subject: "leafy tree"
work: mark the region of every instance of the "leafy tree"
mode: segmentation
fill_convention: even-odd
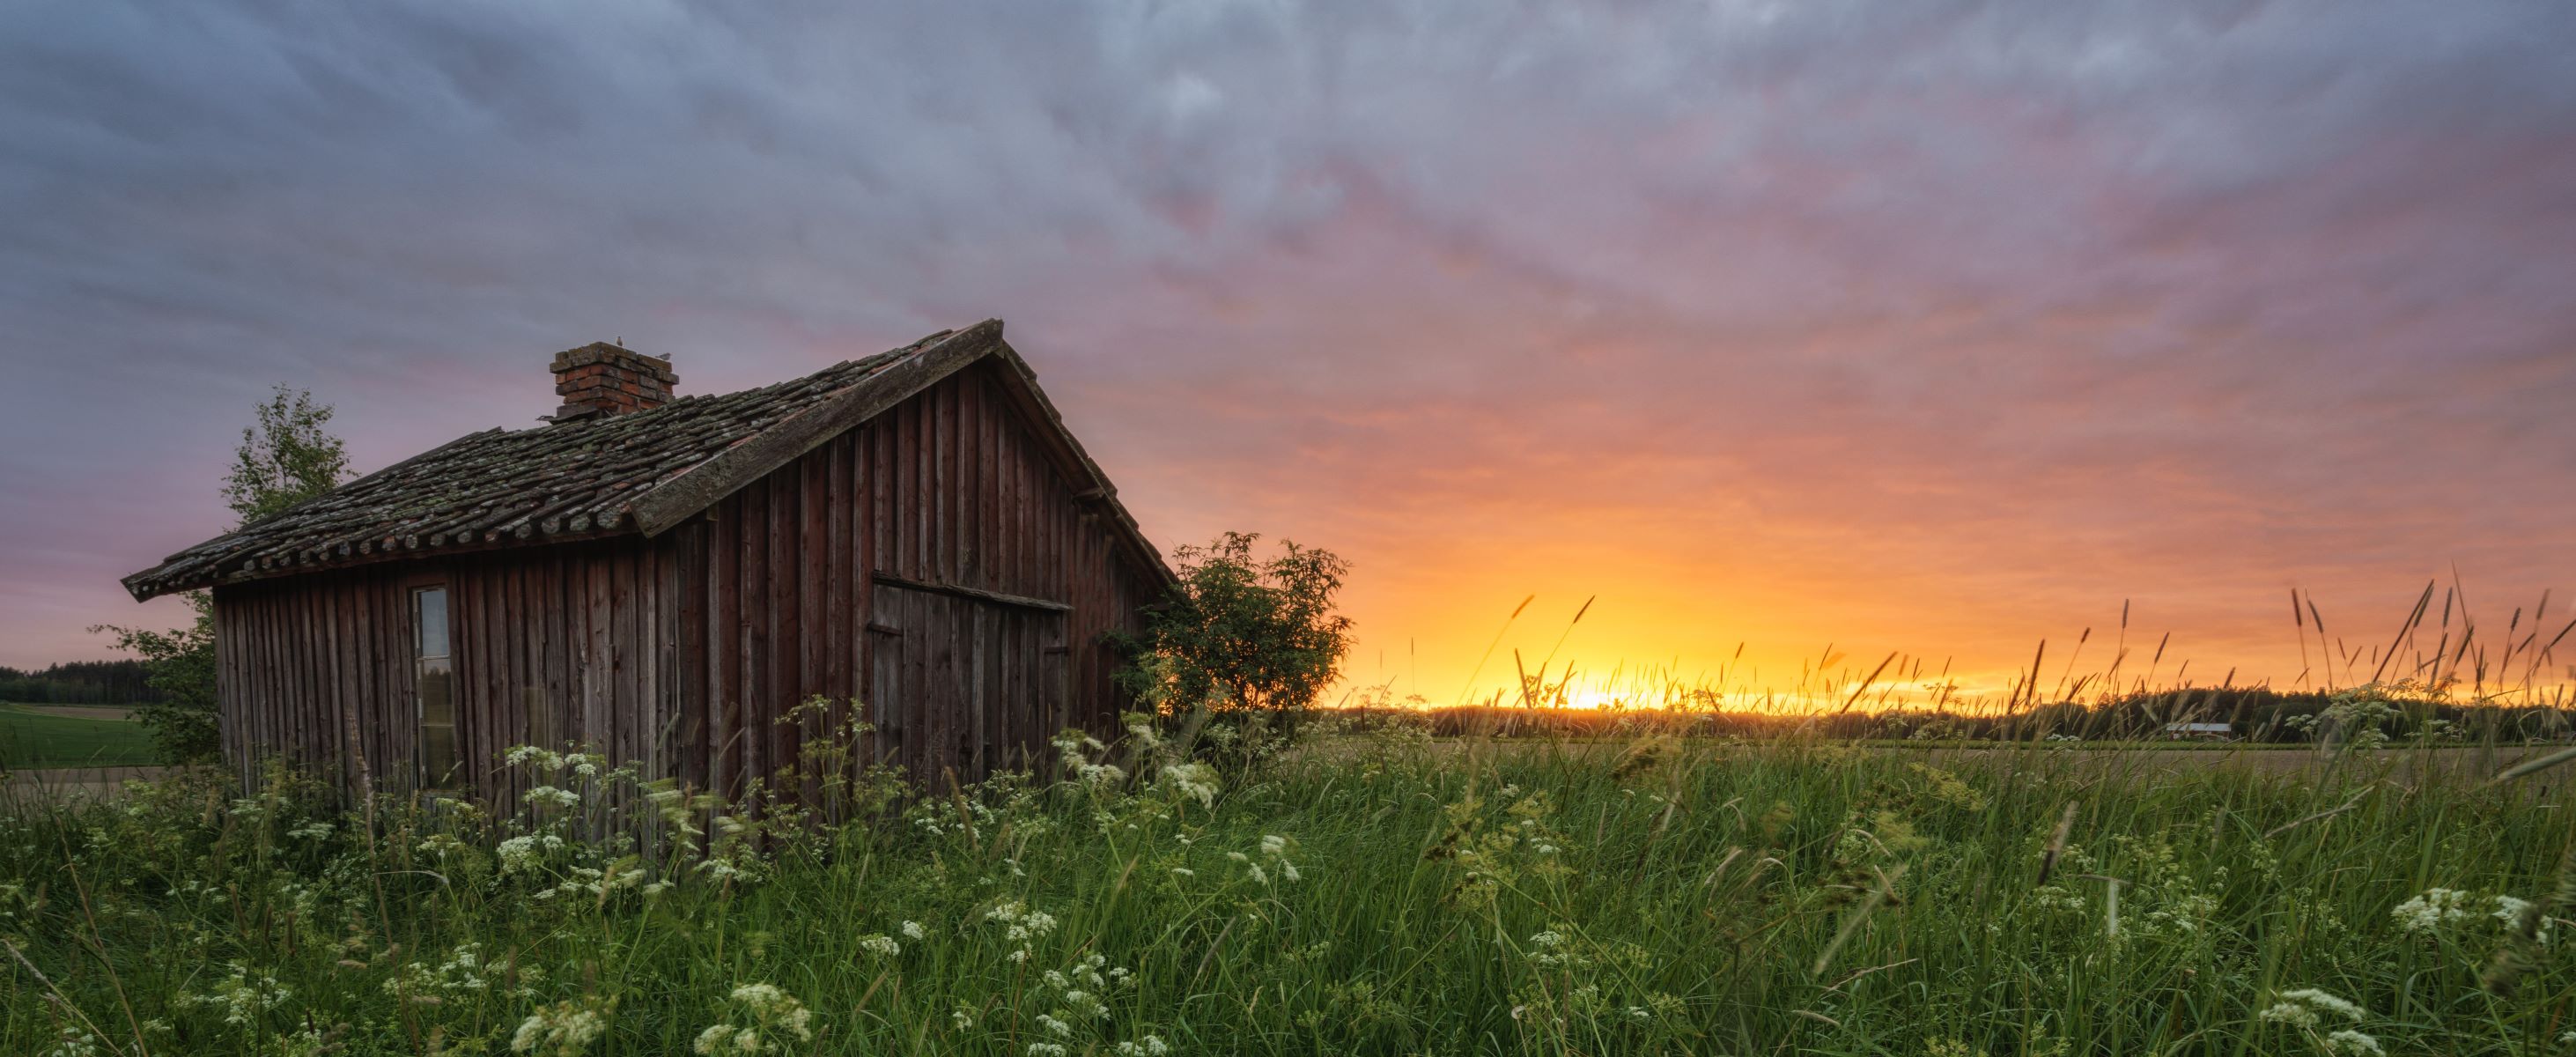
[[[281,383],[270,401],[255,407],[256,424],[244,429],[235,460],[222,485],[224,499],[245,524],[255,523],[333,489],[348,476],[348,460],[343,441],[324,430],[334,411],[329,405],[314,403],[308,391],[291,390]]]
[[[314,402],[309,392],[278,385],[271,400],[255,406],[255,425],[245,429],[232,466],[222,484],[222,495],[243,526],[262,520],[333,489],[349,475],[344,443],[325,431],[334,409]],[[161,757],[174,764],[214,759],[220,750],[217,710],[215,631],[211,599],[204,591],[186,597],[196,616],[190,627],[161,631],[106,625],[90,629],[112,635],[116,648],[139,656],[149,669],[148,683],[162,698],[137,710],[137,718],[150,730]]]
[[[1126,687],[1167,715],[1237,714],[1276,719],[1292,732],[1297,718],[1334,681],[1349,644],[1350,620],[1334,612],[1334,602],[1349,566],[1331,551],[1282,542],[1279,554],[1263,560],[1254,554],[1258,535],[1227,532],[1205,547],[1183,546],[1174,553],[1178,581],[1165,604],[1152,611],[1144,637],[1128,644],[1137,661],[1119,676]]]

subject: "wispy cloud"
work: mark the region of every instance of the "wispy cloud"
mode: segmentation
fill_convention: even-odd
[[[332,400],[364,466],[548,409],[544,354],[601,336],[676,355],[686,391],[748,385],[999,313],[1160,540],[1260,527],[1352,552],[1366,651],[1405,641],[1459,669],[1526,589],[1605,597],[1586,637],[1653,657],[1841,637],[2015,664],[2032,637],[2103,619],[2127,596],[2210,651],[2268,665],[2290,648],[2273,598],[2293,581],[2393,612],[2450,561],[2502,592],[2569,582],[2576,445],[2576,77],[2562,57],[2576,18],[2556,5],[2157,4],[1089,4],[766,7],[461,4],[353,7],[22,5],[0,14],[0,293],[14,382],[0,394],[0,583],[11,588],[0,662],[95,653],[80,624],[136,617],[112,581],[221,524],[211,484],[249,402],[280,379]]]

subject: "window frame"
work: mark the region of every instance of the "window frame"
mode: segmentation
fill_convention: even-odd
[[[407,645],[410,695],[410,717],[413,722],[413,770],[417,788],[424,790],[451,790],[461,784],[463,758],[457,672],[458,621],[453,586],[444,574],[418,574],[402,580],[409,638]],[[426,654],[426,630],[421,599],[433,591],[439,595],[444,654]],[[431,723],[429,685],[431,661],[442,662],[446,684],[444,694],[445,722]],[[446,759],[434,759],[430,730],[444,726]]]

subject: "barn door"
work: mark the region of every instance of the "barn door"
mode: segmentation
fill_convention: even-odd
[[[874,585],[869,706],[876,726],[879,760],[903,766],[917,783],[940,786],[944,769],[953,768],[961,782],[979,781],[995,771],[1052,766],[1047,740],[1068,723],[1064,669],[1066,612],[1051,605],[1014,603],[946,590],[880,581]]]

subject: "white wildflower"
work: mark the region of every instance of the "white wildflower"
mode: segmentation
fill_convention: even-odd
[[[901,923],[898,930],[905,938],[916,941],[926,941],[927,932],[924,926],[918,922],[907,920]]]
[[[549,1057],[570,1057],[581,1052],[606,1031],[607,1021],[598,1007],[581,1005],[567,1001],[542,1008],[522,1022],[514,1034],[511,1043],[512,1052],[533,1052]]]
[[[2437,931],[2446,924],[2466,919],[2470,913],[2467,907],[2468,893],[2437,886],[2398,905],[2392,912],[2402,931],[2413,933],[2429,933]]]
[[[1067,1022],[1047,1014],[1039,1014],[1035,1019],[1039,1027],[1048,1033],[1060,1038],[1070,1038],[1073,1032],[1072,1026]]]
[[[582,800],[577,793],[550,785],[541,785],[529,789],[524,797],[525,801],[533,805],[569,808],[578,806]]]
[[[1203,807],[1212,807],[1214,798],[1220,790],[1220,781],[1213,767],[1205,764],[1186,763],[1168,765],[1161,769],[1158,781],[1163,786],[1200,802]]]
[[[210,994],[182,997],[182,1004],[210,1007],[220,1010],[226,1023],[244,1027],[250,1026],[264,1014],[282,1004],[292,994],[291,989],[281,984],[271,975],[251,969],[241,963],[230,963],[231,974],[215,984]]]
[[[2357,1057],[2384,1057],[2385,1051],[2375,1037],[2357,1030],[2343,1029],[2328,1034],[2324,1040],[2325,1048],[2329,1053]]]
[[[722,1022],[703,1031],[693,1046],[700,1055],[712,1055],[727,1051],[746,1054],[783,1053],[786,1041],[811,1042],[811,1011],[799,1000],[772,984],[758,983],[735,987],[728,999],[750,1023]]]
[[[1066,1047],[1060,1044],[1045,1042],[1034,1042],[1029,1044],[1026,1050],[1027,1057],[1067,1057],[1068,1051]]]
[[[1031,909],[1019,901],[1013,901],[987,911],[987,919],[1004,923],[1006,940],[1013,941],[1041,938],[1052,933],[1058,925],[1057,919],[1044,912]]]
[[[1171,1052],[1171,1047],[1157,1035],[1150,1034],[1131,1041],[1122,1041],[1116,1044],[1114,1052],[1122,1057],[1164,1057]]]
[[[878,934],[872,934],[859,938],[857,944],[860,949],[874,956],[889,958],[899,956],[901,952],[900,944],[890,937]]]
[[[2321,1014],[2332,1014],[2357,1023],[2368,1014],[2360,1006],[2321,990],[2310,988],[2284,992],[2277,995],[2274,1003],[2259,1014],[2262,1020],[2302,1027],[2313,1027],[2320,1023]]]

